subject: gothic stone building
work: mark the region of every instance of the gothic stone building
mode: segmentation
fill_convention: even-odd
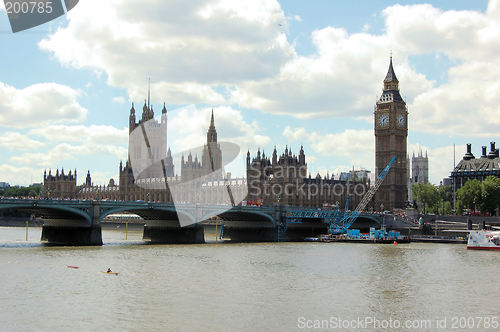
[[[271,159],[267,157],[264,152],[260,153],[260,149],[252,160],[248,151],[247,156],[248,201],[260,201],[265,205],[280,204],[294,206],[318,207],[339,205],[343,209],[347,196],[351,196],[350,208],[354,209],[368,189],[370,181],[359,181],[361,182],[334,180],[331,176],[322,177],[318,174],[313,178],[307,175],[307,165],[303,148],[301,147],[299,154],[295,155],[286,147],[284,153],[279,156],[275,147]]]
[[[149,103],[145,101],[141,119],[137,122],[133,104],[130,110],[129,123],[129,148],[128,159],[124,164],[120,161],[119,170],[119,184],[111,178],[108,185],[94,186],[89,171],[84,185],[76,187],[76,175],[69,177],[51,177],[50,171],[46,185],[51,193],[51,197],[68,198],[126,200],[130,201],[141,200],[148,201],[169,202],[173,201],[171,188],[175,188],[177,194],[175,198],[176,202],[220,203],[227,203],[228,190],[226,186],[230,184],[235,197],[242,198],[246,195],[247,187],[246,179],[233,178],[228,174],[223,174],[222,161],[222,151],[217,139],[213,110],[207,134],[207,141],[201,150],[200,161],[190,153],[187,158],[181,157],[181,176],[176,175],[174,171],[174,160],[170,149],[166,152],[166,156],[162,156],[167,147],[167,110],[164,104],[160,121],[155,120],[153,108]]]
[[[408,113],[406,105],[399,92],[399,82],[394,72],[391,55],[389,68],[385,78],[383,92],[375,107],[374,117],[376,174],[378,175],[386,166],[394,156],[397,158],[386,178],[380,187],[375,197],[376,210],[392,210],[396,208],[405,208],[407,204],[407,157]]]
[[[50,169],[48,174],[44,170],[44,179],[43,184],[44,194],[49,198],[77,198],[77,188],[76,184],[77,174],[76,168],[72,174],[71,169],[68,174],[64,174],[64,169],[62,169],[60,173],[57,168],[55,176],[54,174],[53,176]]]

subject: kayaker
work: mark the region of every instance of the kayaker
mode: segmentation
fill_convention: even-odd
[[[107,273],[111,273],[113,271],[109,268],[108,267]]]

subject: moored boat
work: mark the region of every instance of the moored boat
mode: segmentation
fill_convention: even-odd
[[[479,231],[470,231],[467,245],[467,249],[486,250],[500,250],[500,231],[477,230]]]

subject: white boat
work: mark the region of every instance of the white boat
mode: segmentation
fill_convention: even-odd
[[[467,245],[467,249],[490,250],[500,250],[500,231],[477,230],[479,231],[470,231]]]

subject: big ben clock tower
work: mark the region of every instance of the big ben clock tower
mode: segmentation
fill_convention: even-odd
[[[391,55],[389,68],[386,76],[384,80],[384,87],[382,95],[376,104],[374,115],[375,126],[375,152],[376,174],[383,170],[395,155],[397,158],[386,178],[380,187],[376,194],[375,205],[376,210],[392,210],[395,208],[405,208],[407,200],[407,165],[406,167],[407,155],[408,113],[406,105],[399,92],[398,81],[394,72]]]

